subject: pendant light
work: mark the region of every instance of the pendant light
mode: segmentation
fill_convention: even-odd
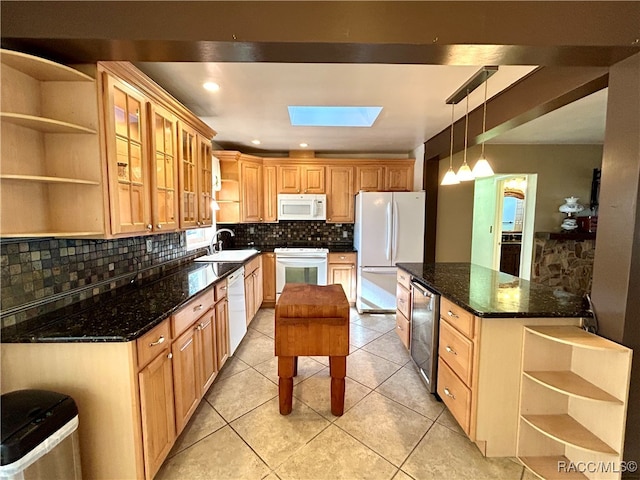
[[[486,131],[486,115],[487,93],[487,88],[488,78],[485,82],[484,96],[483,117],[482,138],[481,151],[481,155],[479,159],[476,163],[472,171],[474,177],[485,177],[494,175],[494,171],[487,160],[485,156],[484,150],[485,146],[485,140],[484,136]]]
[[[468,121],[469,99],[469,92],[467,89],[466,102],[465,129],[464,150],[463,163],[459,169],[456,175],[459,181],[471,181],[475,178],[470,168],[467,163],[466,156],[467,158],[467,150],[468,128]]]
[[[454,110],[456,104],[452,103],[452,118],[451,123],[450,156],[450,166],[443,179],[440,185],[451,185],[460,183],[452,167],[453,146],[454,124]]]

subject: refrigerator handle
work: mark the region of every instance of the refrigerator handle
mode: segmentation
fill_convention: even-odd
[[[393,244],[392,248],[393,254],[393,260],[394,262],[397,256],[398,240],[397,235],[398,237],[398,230],[399,216],[397,202],[393,201]]]
[[[388,202],[386,208],[386,246],[385,250],[387,260],[391,260],[392,238],[391,240],[392,232],[392,227],[391,223],[392,219],[392,207],[391,202]]]

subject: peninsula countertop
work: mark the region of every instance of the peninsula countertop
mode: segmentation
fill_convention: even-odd
[[[479,317],[498,318],[536,318],[555,317],[562,318],[593,317],[592,313],[583,299],[578,296],[501,272],[470,263],[398,263],[398,267],[406,271],[420,283]]]
[[[2,329],[2,343],[58,342],[124,342],[134,340],[151,329],[174,312],[190,299],[205,289],[228,276],[253,257],[244,262],[190,263],[152,279],[139,281],[131,285],[113,290],[30,320],[27,324],[20,324]]]

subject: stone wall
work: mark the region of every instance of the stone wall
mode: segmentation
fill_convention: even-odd
[[[532,281],[546,285],[561,290],[579,295],[590,293],[591,289],[593,266],[595,251],[595,238],[562,238],[563,234],[550,235],[546,234],[536,234],[534,262],[532,272]]]

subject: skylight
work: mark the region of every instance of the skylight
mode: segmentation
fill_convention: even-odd
[[[383,107],[375,106],[288,106],[290,121],[292,126],[319,126],[342,127],[371,127],[380,113]]]

